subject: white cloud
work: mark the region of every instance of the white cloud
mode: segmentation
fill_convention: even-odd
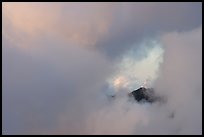
[[[154,80],[158,77],[159,67],[163,60],[163,51],[162,47],[158,42],[150,40],[146,40],[139,45],[140,48],[132,48],[123,55],[122,59],[118,61],[117,66],[117,70],[108,80],[109,84],[114,87],[116,91],[121,89],[122,88],[126,89],[128,93],[135,89],[141,87],[139,86],[143,86],[144,82],[146,82],[146,86],[150,86],[149,87],[153,86]],[[139,49],[140,53],[140,54],[144,54],[142,58],[138,58],[138,57],[137,53]]]

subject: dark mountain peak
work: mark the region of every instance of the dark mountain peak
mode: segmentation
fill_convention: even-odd
[[[158,97],[156,96],[153,88],[149,88],[141,87],[139,89],[135,90],[128,94],[130,97],[134,97],[135,100],[139,102],[147,102],[152,103],[156,101],[157,99],[158,101]]]

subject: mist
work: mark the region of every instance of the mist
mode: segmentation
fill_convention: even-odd
[[[9,3],[3,2],[2,7],[2,125],[2,134],[117,134],[165,134],[202,134],[202,59],[202,3],[86,3]],[[154,88],[156,93],[167,98],[165,103],[158,102],[151,104],[147,103],[141,104],[135,101],[130,101],[126,94],[140,87],[146,79],[148,82],[147,86]],[[109,94],[116,94],[115,98],[109,98]]]

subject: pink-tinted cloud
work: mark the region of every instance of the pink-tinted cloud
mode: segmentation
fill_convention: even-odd
[[[201,104],[202,100],[201,93],[202,88],[201,81],[201,58],[202,54],[201,49],[202,9],[201,3],[3,3],[2,48],[2,81],[3,107],[2,114],[3,124],[2,133],[5,134],[201,134],[202,130],[201,119],[202,119]],[[107,79],[117,72],[117,63],[121,61],[121,56],[126,56],[125,53],[133,48],[135,52],[135,61],[141,61],[146,55],[138,43],[151,39],[159,40],[164,49],[164,59],[160,69],[162,72],[154,86],[158,93],[165,95],[168,99],[167,104],[140,105],[136,103],[128,102],[125,92],[121,94],[114,100],[108,100],[104,93]],[[173,112],[174,118],[170,118]],[[144,72],[149,72],[147,68]]]

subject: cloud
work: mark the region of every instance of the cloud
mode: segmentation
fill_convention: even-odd
[[[165,52],[164,55],[163,62],[161,65],[161,71],[159,77],[156,81],[154,87],[157,93],[166,96],[168,100],[166,104],[155,104],[149,107],[147,104],[143,105],[132,104],[125,100],[121,96],[109,104],[112,106],[105,107],[95,114],[93,119],[95,128],[94,133],[97,134],[201,134],[202,132],[202,78],[200,74],[202,73],[201,67],[202,55],[202,26],[193,30],[184,32],[170,32],[161,36],[160,41],[163,46]],[[98,115],[104,118],[102,120],[98,119],[94,119]]]
[[[201,134],[202,132],[202,89],[202,56],[202,26],[191,31],[185,32],[172,32],[163,36],[162,39],[162,44],[163,42],[165,52],[164,57],[164,61],[161,67],[161,76],[157,81],[156,87],[158,87],[158,91],[168,96],[168,107],[175,111],[175,117],[180,127],[180,131],[178,131],[178,134]]]
[[[170,32],[165,34],[160,37],[160,41],[165,51],[160,73],[153,86],[157,94],[164,95],[167,99],[167,103],[141,104],[137,104],[136,102],[132,102],[125,98],[126,94],[116,94],[117,98],[112,100],[108,105],[91,114],[88,120],[88,127],[92,128],[90,134],[157,134],[167,135],[165,134],[202,134],[202,78],[201,76],[202,72],[201,68],[202,54],[202,26],[193,30],[184,32]],[[123,92],[129,88],[130,87],[126,87]]]
[[[114,14],[112,23],[107,35],[103,38],[97,44],[98,48],[107,55],[112,58],[116,58],[122,54],[130,48],[136,45],[135,43],[140,43],[145,39],[149,37],[151,38],[158,34],[165,32],[176,30],[179,31],[190,30],[194,28],[199,27],[202,18],[201,5],[200,3],[133,3],[118,3],[113,6],[114,10]]]
[[[120,87],[124,87],[128,89],[129,92],[143,85],[146,80],[148,86],[152,86],[153,82],[158,76],[159,66],[161,62],[162,64],[163,58],[163,50],[161,45],[159,42],[152,40],[147,40],[139,44],[140,48],[136,47],[131,48],[123,55],[122,59],[118,61],[117,68],[117,70],[110,79],[108,83],[120,83]],[[140,58],[138,57],[138,53],[139,54],[144,57]]]
[[[74,122],[69,122],[71,128],[78,122],[81,121],[76,119],[86,118],[86,113],[90,111],[93,102],[97,102],[95,99],[99,89],[98,89],[106,76],[110,73],[111,68],[110,62],[107,61],[104,56],[97,52],[70,45],[64,45],[55,41],[49,40],[51,41],[38,41],[40,47],[40,51],[36,50],[23,51],[12,44],[10,45],[6,39],[3,39],[4,42],[3,47],[3,66],[2,70],[3,76],[3,127],[3,134],[39,134],[43,133],[47,130],[58,129],[58,120],[64,111],[68,111],[67,118],[72,120]],[[88,109],[84,113],[84,108]]]
[[[202,18],[201,3],[130,3],[132,2],[122,3],[117,3],[3,3],[3,27],[3,33],[11,39],[19,40],[26,43],[29,40],[35,40],[34,38],[39,38],[45,35],[50,35],[67,42],[79,45],[91,47],[95,47],[100,50],[111,58],[116,58],[122,54],[136,43],[142,41],[144,37],[153,37],[157,33],[174,30],[189,30],[199,26]],[[21,47],[26,45],[30,44],[20,44]]]
[[[33,41],[44,36],[44,35],[48,35],[53,36],[63,41],[68,42],[74,44],[85,46],[92,46],[96,43],[97,39],[104,35],[106,33],[110,23],[111,18],[111,9],[109,4],[105,3],[100,4],[98,3],[3,3],[3,16],[4,20],[3,21],[4,35],[16,40],[20,39],[22,41]],[[25,40],[25,36],[27,39]]]
[[[2,26],[2,96],[2,114],[3,124],[2,133],[5,134],[202,134],[202,115],[201,108],[202,96],[201,73],[202,41],[201,37],[202,21],[201,3],[3,3]],[[123,63],[124,58],[133,60],[129,62],[137,61],[140,66],[143,64],[146,69],[140,68],[158,78],[154,83],[154,87],[158,93],[168,97],[167,104],[139,104],[129,101],[126,97],[126,86],[115,100],[108,100],[104,93],[107,89],[107,80],[120,70],[117,66]],[[154,39],[159,42],[164,51],[163,56],[163,62],[160,69],[157,63],[150,64],[146,62],[157,62],[154,57],[160,52],[154,50],[154,46],[150,44],[145,46],[138,43]],[[162,70],[158,73],[152,70],[150,72],[145,66],[155,66],[155,70]],[[126,81],[126,78],[122,77],[114,83],[117,85]],[[124,74],[128,73],[127,77],[131,76],[130,69],[125,69]]]

